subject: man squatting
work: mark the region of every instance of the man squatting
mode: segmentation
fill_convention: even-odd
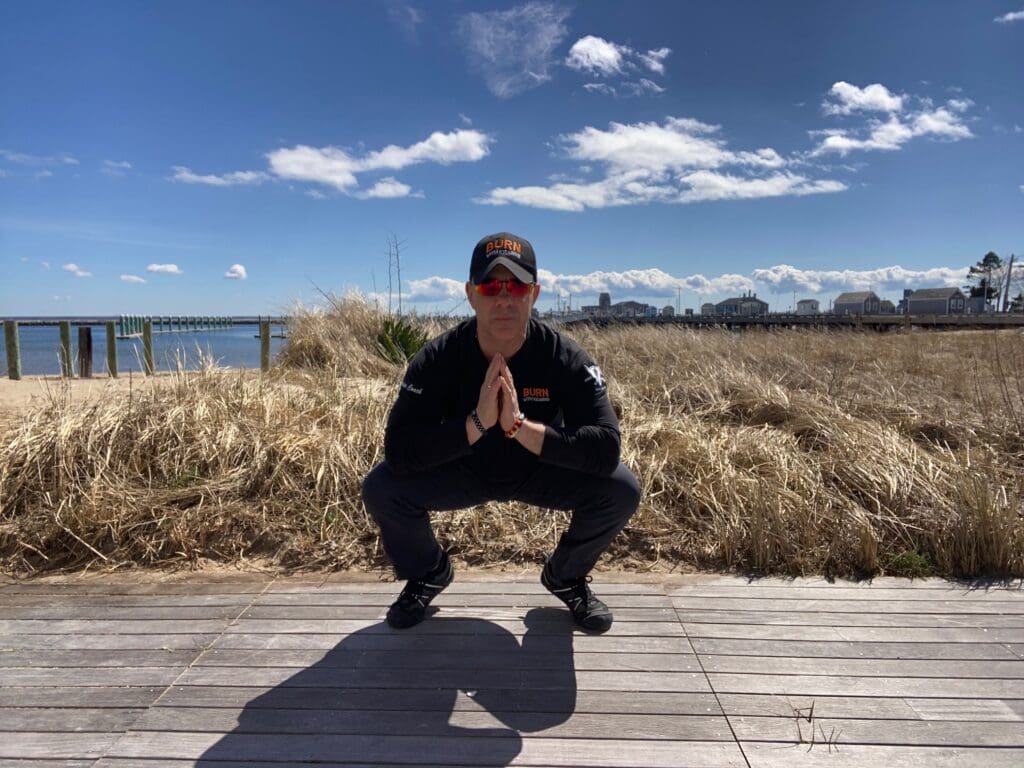
[[[638,507],[640,490],[635,476],[620,462],[620,432],[601,370],[580,346],[531,317],[540,291],[534,249],[526,239],[504,232],[482,238],[473,250],[465,294],[476,315],[430,341],[412,358],[386,424],[385,457],[364,479],[363,497],[367,510],[380,527],[382,542],[399,578],[409,580],[386,616],[391,627],[408,628],[423,620],[430,601],[453,581],[454,573],[448,554],[437,544],[428,512],[468,508],[490,500],[518,500],[538,507],[572,511],[571,522],[541,571],[541,584],[568,606],[577,625],[591,632],[605,632],[613,625],[610,609],[591,592],[589,572]]]

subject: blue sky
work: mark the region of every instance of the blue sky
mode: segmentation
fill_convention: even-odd
[[[844,290],[868,289],[896,299],[903,288],[962,284],[966,268],[988,251],[1024,253],[1024,1],[806,2],[487,3],[429,2],[2,3],[0,19],[0,315],[160,313],[251,314],[285,311],[297,301],[314,305],[321,291],[385,293],[388,285],[387,243],[391,235],[401,241],[401,282],[405,300],[422,311],[469,311],[460,298],[473,244],[485,234],[508,229],[533,241],[541,270],[542,310],[559,294],[574,305],[595,303],[599,290],[621,299],[694,307],[751,289],[781,311],[801,297],[828,301]]]

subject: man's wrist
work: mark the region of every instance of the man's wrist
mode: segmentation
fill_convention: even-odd
[[[525,414],[520,412],[515,415],[512,426],[507,430],[504,433],[507,438],[514,439],[525,421]]]
[[[469,417],[481,436],[485,436],[488,430],[484,426],[476,409],[472,410]]]

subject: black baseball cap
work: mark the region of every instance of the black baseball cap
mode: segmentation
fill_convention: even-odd
[[[536,261],[533,246],[522,237],[506,232],[485,236],[478,242],[473,251],[470,268],[470,279],[475,285],[483,282],[490,271],[498,265],[505,266],[522,283],[535,283],[537,276]]]

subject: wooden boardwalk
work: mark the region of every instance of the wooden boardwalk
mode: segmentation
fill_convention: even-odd
[[[879,579],[870,584],[697,575],[649,579],[599,575],[595,588],[616,612],[616,626],[604,637],[574,632],[567,613],[528,573],[503,579],[463,573],[436,602],[439,612],[417,628],[396,633],[380,621],[397,585],[339,574],[321,577],[197,576],[160,582],[125,576],[0,584],[0,766],[130,768],[205,765],[223,768],[319,766],[582,766],[903,768],[907,766],[1001,768],[1024,767],[1024,593],[1020,585],[981,587],[934,580]]]

